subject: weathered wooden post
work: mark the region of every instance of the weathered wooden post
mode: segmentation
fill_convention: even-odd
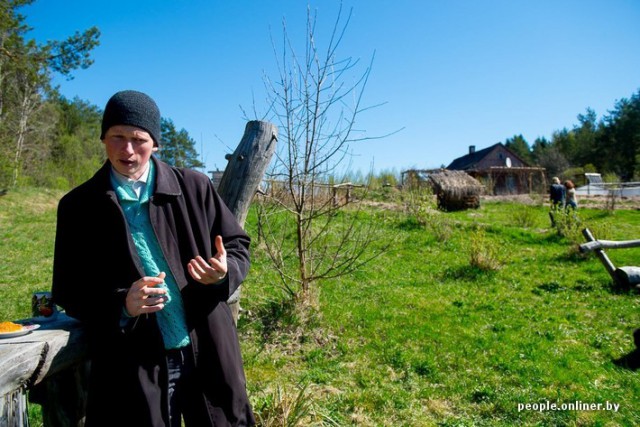
[[[580,252],[587,252],[594,251],[616,284],[620,286],[626,287],[640,284],[640,268],[632,266],[615,267],[603,250],[608,249],[630,248],[640,246],[640,240],[613,241],[607,240],[596,240],[589,229],[584,229],[582,233],[587,242],[579,246]]]
[[[252,200],[263,178],[265,172],[275,151],[278,133],[276,126],[268,122],[260,121],[249,121],[245,127],[245,131],[240,143],[234,153],[226,156],[228,162],[218,188],[218,192],[229,208],[234,214],[239,223],[243,227]],[[239,312],[240,288],[229,298],[228,303],[232,311],[235,323],[237,323]]]
[[[600,248],[594,250],[594,252],[601,262],[607,271],[614,280],[616,280],[615,271],[615,267],[603,250]],[[588,242],[592,242],[596,240],[592,234],[590,230],[585,228],[582,232],[583,235]],[[581,246],[580,250],[584,251],[587,248]]]
[[[26,396],[24,389],[17,389],[3,395],[0,399],[0,426],[7,427],[23,427],[28,426],[28,418]]]

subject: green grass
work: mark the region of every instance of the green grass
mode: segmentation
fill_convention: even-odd
[[[2,297],[2,304],[0,304],[0,320],[29,317],[31,312],[31,296],[32,292],[50,290],[51,285],[52,267],[57,202],[62,195],[59,191],[25,189],[17,191],[10,191],[6,196],[0,197],[0,290]]]
[[[640,326],[640,299],[637,291],[616,288],[596,257],[578,254],[576,236],[563,237],[550,227],[546,207],[503,202],[483,202],[479,210],[437,214],[438,227],[450,227],[445,239],[433,228],[421,226],[398,211],[375,219],[393,245],[386,253],[353,275],[321,283],[320,310],[307,317],[285,301],[277,278],[258,242],[254,240],[252,269],[243,289],[242,305],[245,310],[239,324],[249,391],[255,409],[265,421],[296,407],[305,414],[301,425],[422,426],[640,426],[640,373],[614,365],[613,361],[634,350],[632,332]],[[27,317],[31,292],[49,289],[57,193],[35,190],[18,190],[0,198],[0,264],[1,320]],[[580,221],[602,239],[623,240],[640,238],[640,216],[636,210],[618,210],[611,214],[595,208],[580,208]],[[547,402],[556,403],[619,403],[620,411],[518,411],[518,404]],[[640,248],[607,251],[615,266],[640,266]],[[471,251],[492,253],[496,269],[471,266]],[[253,212],[247,220],[247,231],[257,236]]]

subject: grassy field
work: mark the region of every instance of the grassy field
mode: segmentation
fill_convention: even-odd
[[[546,208],[541,202],[530,204],[484,200],[480,209],[453,213],[430,213],[425,225],[398,209],[373,210],[370,215],[392,243],[391,249],[354,275],[320,284],[319,309],[304,317],[285,301],[276,276],[256,239],[254,246],[252,269],[243,289],[243,312],[239,325],[250,396],[262,425],[457,426],[640,426],[640,373],[613,363],[634,349],[632,332],[640,326],[640,302],[637,290],[616,288],[598,259],[578,253],[579,236],[560,237],[550,226]],[[49,289],[56,203],[61,193],[38,190],[18,190],[0,198],[0,290],[2,298],[0,321],[28,316],[30,292]],[[623,240],[640,238],[640,215],[635,209],[619,209],[612,213],[583,202],[578,219],[601,239]],[[616,266],[640,265],[640,248],[607,251]],[[559,410],[526,410],[523,406],[559,406]],[[256,236],[255,217],[248,216],[247,231]],[[589,404],[602,404],[603,410],[590,410]],[[580,407],[576,410],[561,408],[568,404]],[[619,405],[617,411],[607,409],[606,405]]]

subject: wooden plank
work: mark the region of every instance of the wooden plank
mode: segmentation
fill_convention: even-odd
[[[59,313],[56,319],[40,325],[40,328],[22,336],[0,340],[0,396],[27,383],[29,386],[38,384],[47,376],[57,373],[77,364],[85,359],[88,350],[83,329],[79,321],[69,317],[63,313]]]
[[[42,356],[41,363],[41,367],[31,380],[31,385],[38,385],[45,377],[50,376],[75,366],[86,359],[88,352],[88,346],[85,333],[79,321],[70,317],[63,313],[59,313],[58,318],[53,322],[42,324],[40,329],[33,332],[35,338],[46,341],[47,345],[47,350]]]
[[[5,395],[0,398],[0,426],[5,427],[28,427],[28,417],[26,399],[24,389],[20,389]]]
[[[600,260],[603,265],[614,281],[614,282],[618,283],[618,279],[615,272],[616,268],[610,260],[602,249],[595,249],[594,251],[596,255]],[[585,228],[582,232],[583,235],[588,242],[594,241],[596,240],[588,228]]]
[[[600,260],[614,281],[616,285],[625,287],[640,284],[640,267],[624,267],[616,268],[604,252],[603,248],[628,248],[640,246],[640,240],[615,241],[603,240],[596,240],[589,229],[583,229],[583,235],[588,242],[579,246],[581,253],[593,251]]]
[[[19,342],[17,338],[10,338],[0,340],[0,396],[3,396],[23,387],[28,384],[40,367],[42,360],[42,354],[46,352],[46,342]]]
[[[639,247],[640,245],[640,240],[613,241],[607,240],[594,240],[580,245],[580,252],[588,252],[593,251],[597,249],[617,249]]]

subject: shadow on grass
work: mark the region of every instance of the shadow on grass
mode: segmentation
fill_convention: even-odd
[[[592,292],[597,290],[597,288],[595,285],[585,282],[581,280],[578,280],[572,289],[575,291],[580,292]]]
[[[636,349],[631,352],[625,355],[620,358],[614,360],[613,362],[616,366],[634,371],[638,370],[640,367],[640,349]]]
[[[557,293],[566,290],[566,288],[557,282],[553,281],[538,285],[532,292],[537,295],[542,295],[544,292],[549,293]]]
[[[549,233],[543,236],[540,240],[543,244],[551,244],[560,245],[566,242],[566,238],[558,234],[555,230],[556,229],[550,229]]]
[[[640,367],[640,329],[636,329],[633,334],[634,338],[634,342],[636,346],[636,349],[625,355],[619,358],[614,360],[613,363],[617,366],[634,371],[638,370]]]
[[[466,266],[453,267],[445,270],[442,275],[443,280],[449,279],[469,281],[476,281],[483,278],[485,279],[490,278],[494,276],[496,272],[492,270],[485,270],[469,265],[464,265]]]
[[[286,298],[281,300],[271,300],[254,310],[253,316],[258,320],[260,326],[260,330],[263,341],[266,342],[270,340],[274,334],[284,329],[289,328],[299,322],[295,305],[295,301],[291,298]]]
[[[610,294],[615,295],[637,295],[639,290],[635,285],[630,286],[621,284],[613,280],[611,280],[603,286]]]
[[[556,258],[558,261],[565,262],[578,263],[587,262],[599,262],[596,257],[591,255],[592,254],[584,253],[580,252],[577,243],[574,247],[570,247],[564,254],[560,255]]]
[[[537,295],[541,295],[545,293],[557,293],[565,291],[588,292],[592,292],[596,291],[601,287],[578,280],[573,286],[562,286],[559,282],[553,281],[543,283],[535,287],[532,292]],[[633,295],[637,293],[636,290],[631,288],[617,285],[612,281],[602,285],[602,289],[611,294],[620,295]]]
[[[408,218],[404,220],[399,222],[396,226],[396,228],[402,231],[409,231],[424,230],[424,225],[419,222],[414,218]]]

